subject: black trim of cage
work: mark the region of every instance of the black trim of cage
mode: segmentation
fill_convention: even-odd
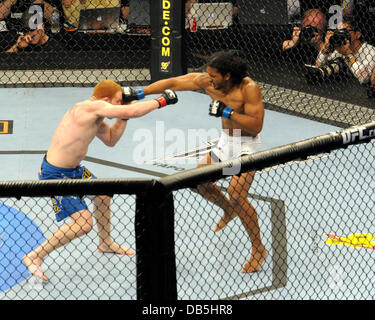
[[[297,159],[305,159],[309,156],[361,143],[366,143],[375,138],[375,121],[364,125],[357,126],[261,152],[234,160],[190,170],[164,177],[159,180],[151,179],[107,179],[73,180],[25,181],[10,181],[0,182],[0,197],[14,197],[31,196],[29,197],[60,195],[131,194],[136,194],[136,216],[135,220],[137,272],[137,299],[142,300],[173,301],[177,300],[176,264],[174,242],[174,205],[172,191],[185,188],[193,187],[204,182],[217,180],[224,177],[223,169],[239,169],[237,174],[254,170],[260,170],[270,166],[282,164]]]
[[[160,181],[168,191],[172,191],[184,188],[193,188],[202,183],[211,181],[215,181],[229,175],[239,175],[244,172],[255,171],[261,170],[267,167],[283,164],[296,159],[304,159],[308,156],[314,155],[331,151],[336,149],[345,148],[350,145],[362,143],[366,143],[375,138],[375,122],[369,123],[330,133],[316,137],[289,144],[236,159],[219,163],[214,165],[206,166],[185,171],[172,175],[161,178]],[[225,169],[229,174],[225,175]]]
[[[24,197],[48,197],[58,195],[93,195],[136,194],[136,201],[135,231],[136,243],[137,275],[137,300],[144,300],[173,301],[177,300],[177,291],[174,231],[174,205],[172,192],[166,191],[161,183],[154,179],[142,179],[97,179],[75,180],[71,179],[35,181],[33,180],[0,182],[0,198],[13,198],[20,199]]]
[[[57,195],[78,195],[82,196],[87,195],[102,195],[125,194],[134,194],[147,191],[152,189],[155,183],[155,179],[130,179],[90,179],[82,180],[78,179],[44,180],[21,180],[0,182],[0,197],[14,197],[19,199],[23,196],[30,197],[47,197]]]
[[[175,247],[174,230],[174,205],[173,194],[166,191],[160,183],[156,183],[153,192],[145,192],[138,195],[136,201],[136,215],[135,219],[136,241],[137,275],[137,300],[150,301],[177,301],[177,285]]]

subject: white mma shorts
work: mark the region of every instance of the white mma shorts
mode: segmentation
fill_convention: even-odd
[[[241,157],[241,156],[255,153],[261,151],[261,140],[258,134],[256,137],[248,136],[230,136],[223,130],[217,145],[211,150],[210,154],[212,161],[212,163],[225,161]]]

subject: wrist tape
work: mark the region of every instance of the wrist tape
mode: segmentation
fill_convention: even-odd
[[[145,96],[143,89],[136,89],[136,91],[138,99],[139,100],[143,99]]]
[[[225,107],[223,111],[222,117],[227,118],[229,119],[231,115],[232,109],[228,107]]]

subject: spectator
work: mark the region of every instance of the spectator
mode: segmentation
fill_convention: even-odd
[[[22,16],[22,22],[24,27],[23,34],[19,36],[15,44],[5,51],[9,53],[20,52],[37,51],[41,50],[46,51],[54,51],[61,50],[61,43],[52,38],[45,32],[43,19],[41,18],[39,23],[35,18],[35,14],[28,11],[30,10],[26,10]]]
[[[84,9],[84,5],[86,1],[87,0],[62,0],[63,9],[65,21],[65,28],[68,30],[75,29],[78,27],[80,14],[81,9]]]
[[[11,11],[12,6],[15,4],[16,4],[17,0],[5,0],[1,2],[0,3],[0,31],[8,31],[7,25],[5,20],[9,15]]]
[[[318,9],[311,9],[306,11],[303,17],[302,22],[300,27],[294,27],[292,36],[292,40],[285,40],[282,45],[282,50],[288,50],[296,46],[299,42],[303,42],[308,44],[312,46],[318,53],[323,46],[324,42],[324,37],[326,25],[326,18],[324,14]]]
[[[357,21],[352,14],[348,15],[344,16],[343,22],[335,32],[331,31],[327,32],[327,34],[324,45],[319,53],[316,64],[319,67],[339,58],[343,59],[352,73],[358,80],[362,84],[367,84],[372,83],[373,87],[375,84],[375,47],[362,40],[362,34],[358,25]]]
[[[31,5],[40,5],[43,7],[44,17],[49,21],[53,10],[55,6],[53,2],[54,0],[49,1],[49,2],[41,0],[29,1],[7,0],[0,1],[0,31],[19,31],[20,28],[22,28],[22,22],[19,22],[23,12],[29,9]]]

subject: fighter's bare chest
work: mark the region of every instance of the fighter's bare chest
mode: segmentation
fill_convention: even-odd
[[[240,90],[236,90],[227,94],[223,94],[218,92],[215,90],[206,90],[207,94],[214,100],[218,100],[225,104],[227,106],[233,109],[234,111],[238,112],[242,112],[244,108],[244,99],[242,95],[239,91]]]

